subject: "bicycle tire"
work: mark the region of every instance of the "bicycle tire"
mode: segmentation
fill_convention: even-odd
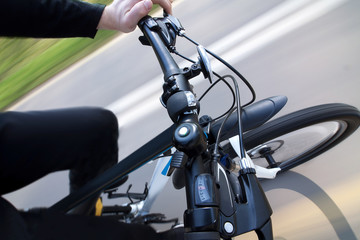
[[[252,157],[255,164],[270,168],[268,161],[258,159],[262,153],[260,152],[270,146],[271,155],[276,162],[276,166],[280,167],[282,172],[297,166],[310,160],[340,143],[354,132],[360,126],[360,112],[354,107],[349,105],[337,103],[316,106],[300,110],[280,117],[244,134],[244,143],[248,153]],[[324,135],[324,138],[319,140],[312,145],[303,139],[310,136],[312,142],[316,137],[315,134],[321,135],[331,127],[333,128]],[[292,151],[301,149],[301,151],[295,153]],[[299,145],[299,140],[302,145]],[[263,161],[260,163],[256,161]],[[273,164],[271,167],[275,167]]]

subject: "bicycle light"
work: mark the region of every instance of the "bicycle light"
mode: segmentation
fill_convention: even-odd
[[[194,112],[198,113],[200,110],[200,105],[198,101],[195,97],[193,93],[189,91],[183,91],[175,93],[174,94],[170,96],[166,103],[166,107],[169,115],[173,122],[175,122],[178,120],[180,116],[185,114]]]

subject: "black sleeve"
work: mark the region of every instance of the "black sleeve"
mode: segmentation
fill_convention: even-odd
[[[0,3],[0,36],[17,36],[41,38],[79,37],[94,37],[97,31],[97,26],[99,22],[105,6],[97,4],[92,4],[85,2],[74,0],[2,0]]]

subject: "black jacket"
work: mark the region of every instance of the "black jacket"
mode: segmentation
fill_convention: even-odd
[[[98,29],[96,29],[105,6],[96,4],[92,4],[85,2],[73,0],[0,0],[0,36],[17,36],[41,38],[80,37],[94,37]]]

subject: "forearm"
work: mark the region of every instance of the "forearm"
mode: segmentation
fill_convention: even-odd
[[[97,27],[105,6],[87,3],[82,1],[60,0],[10,0],[1,2],[0,15],[0,36],[13,36],[57,38],[62,37],[94,37],[97,31]]]

